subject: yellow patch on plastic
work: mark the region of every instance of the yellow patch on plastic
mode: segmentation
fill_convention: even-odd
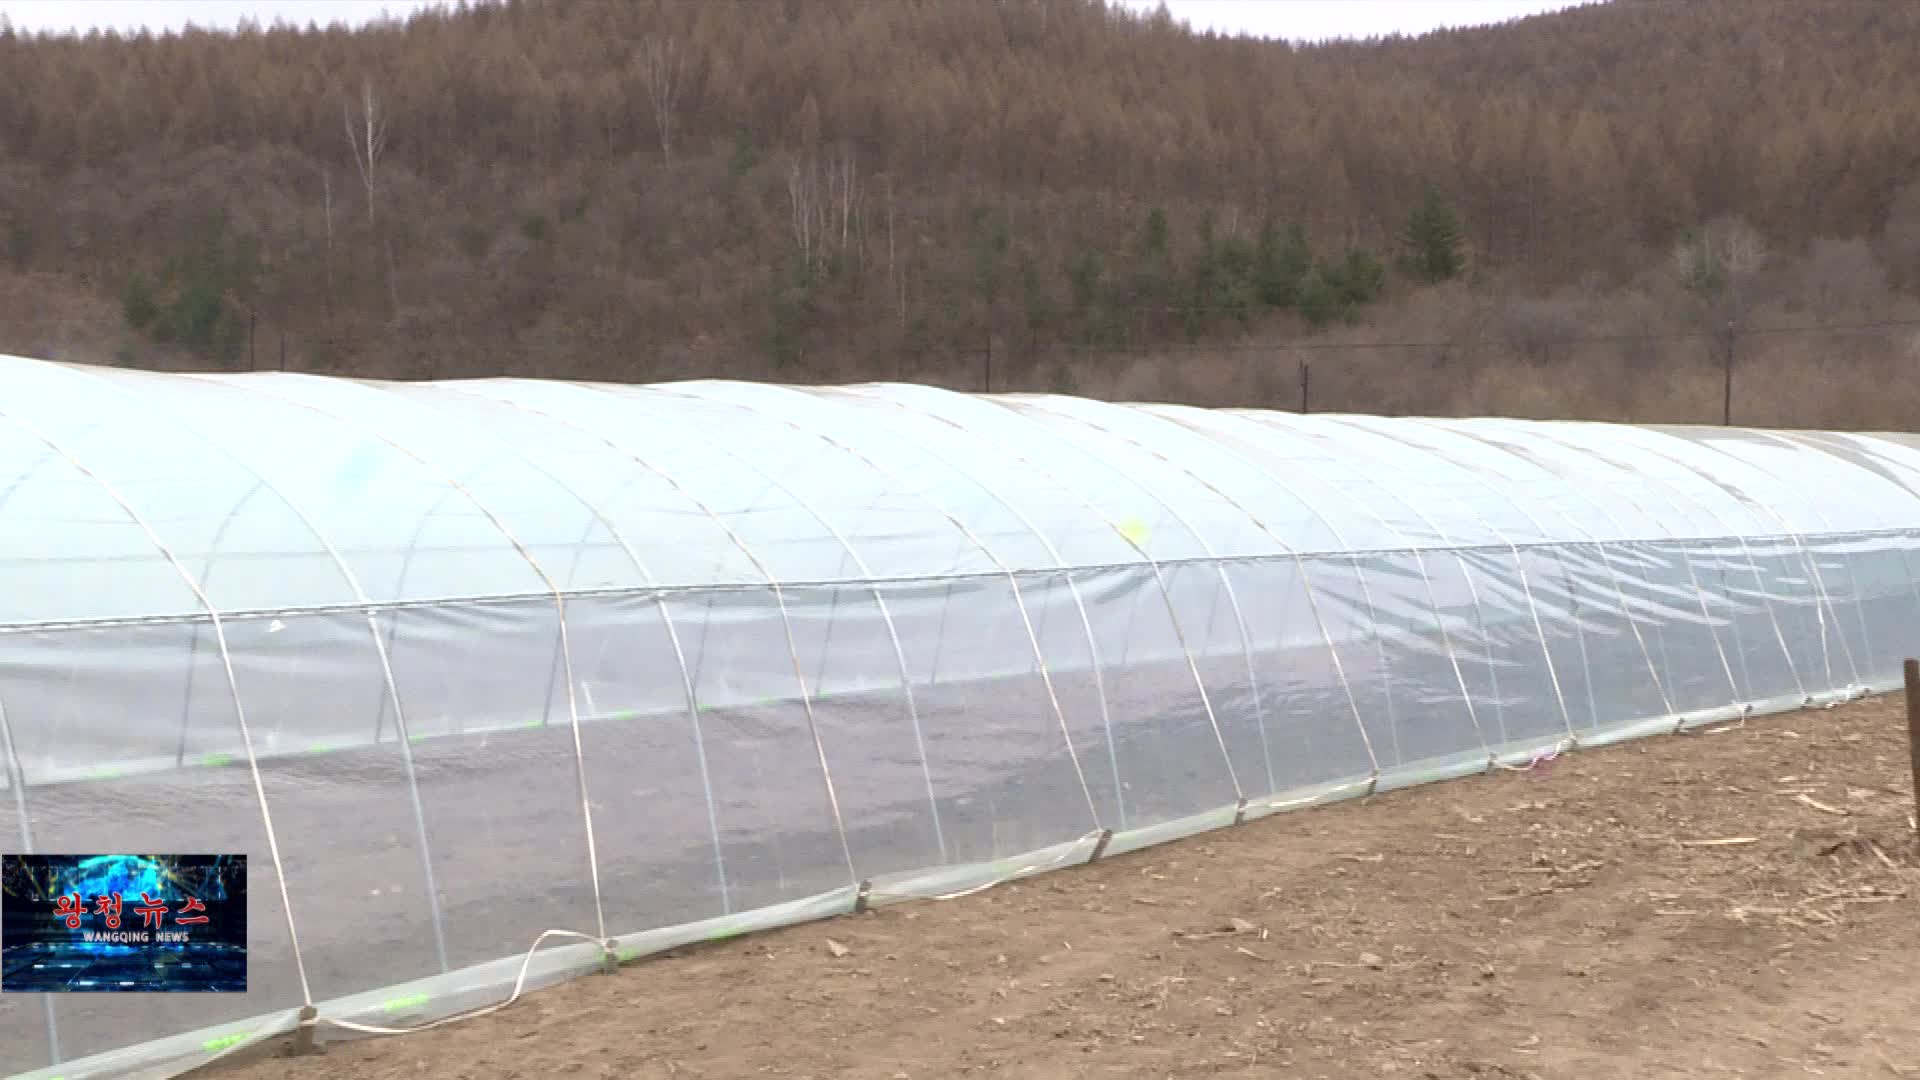
[[[1149,531],[1145,523],[1137,518],[1129,518],[1119,523],[1118,530],[1127,541],[1137,547],[1144,549],[1148,537]]]

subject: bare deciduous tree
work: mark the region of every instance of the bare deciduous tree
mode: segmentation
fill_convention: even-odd
[[[857,168],[851,149],[843,145],[828,163],[827,178],[835,209],[838,213],[839,250],[843,253],[847,250],[860,202]]]
[[[1744,316],[1754,280],[1766,264],[1767,250],[1764,237],[1746,222],[1731,217],[1715,221],[1684,239],[1674,250],[1673,258],[1676,275],[1684,288],[1705,302],[1705,315],[1714,329],[1735,326]]]
[[[388,134],[388,117],[370,79],[363,82],[359,114],[350,105],[344,108],[345,131],[366,194],[369,230],[375,227],[378,183]],[[398,311],[399,305],[391,239],[384,235],[374,238],[376,261],[384,255],[384,275],[392,311]]]
[[[323,166],[321,170],[323,185],[323,210],[325,243],[324,268],[326,283],[326,303],[330,312],[334,297],[334,203],[330,169]]]
[[[672,37],[647,39],[643,44],[642,65],[647,90],[652,107],[661,151],[666,161],[671,164],[675,111],[681,87],[682,66],[680,54]]]
[[[376,191],[380,165],[386,142],[388,127],[387,117],[371,81],[363,82],[359,116],[351,105],[344,108],[345,132],[366,193],[369,224],[375,220]]]
[[[811,270],[817,257],[817,239],[823,206],[816,180],[815,170],[810,160],[796,160],[789,168],[787,185],[789,194],[793,237],[803,265]]]
[[[864,198],[852,148],[842,145],[823,161],[816,151],[803,152],[789,167],[788,184],[794,241],[804,263],[811,267],[825,262],[830,246],[835,254],[844,257],[862,235]]]
[[[897,256],[895,218],[895,200],[892,174],[885,174],[886,194],[887,268],[890,291],[897,299],[898,315],[903,332],[907,325],[905,280],[899,269]]]

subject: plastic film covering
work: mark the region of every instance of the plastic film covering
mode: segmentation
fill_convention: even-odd
[[[321,1040],[408,1028],[653,950],[912,897],[940,896],[1329,799],[1528,762],[1541,754],[1890,688],[1920,603],[1920,437],[1341,416],[1108,404],[1055,396],[975,397],[904,384],[802,389],[708,381],[636,387],[511,380],[392,384],[282,374],[164,375],[0,358],[0,801],[8,844],[31,850],[245,851],[255,872],[250,992],[226,997],[14,996],[0,1002],[0,1072],[53,1077],[176,1073],[307,1021]]]

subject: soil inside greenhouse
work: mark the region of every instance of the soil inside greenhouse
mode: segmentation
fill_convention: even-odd
[[[1902,702],[1891,697],[1567,755],[1524,772],[1501,772],[1286,815],[945,901],[916,903],[677,952],[536,993],[497,1013],[410,1036],[335,1044],[312,1058],[261,1057],[205,1070],[221,1080],[547,1077],[818,1078],[1286,1076],[1308,1078],[1570,1078],[1830,1075],[1920,1077],[1919,864]]]

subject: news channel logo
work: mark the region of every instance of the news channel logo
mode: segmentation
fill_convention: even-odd
[[[244,993],[248,987],[247,856],[238,854],[0,854],[0,993],[139,992]]]

